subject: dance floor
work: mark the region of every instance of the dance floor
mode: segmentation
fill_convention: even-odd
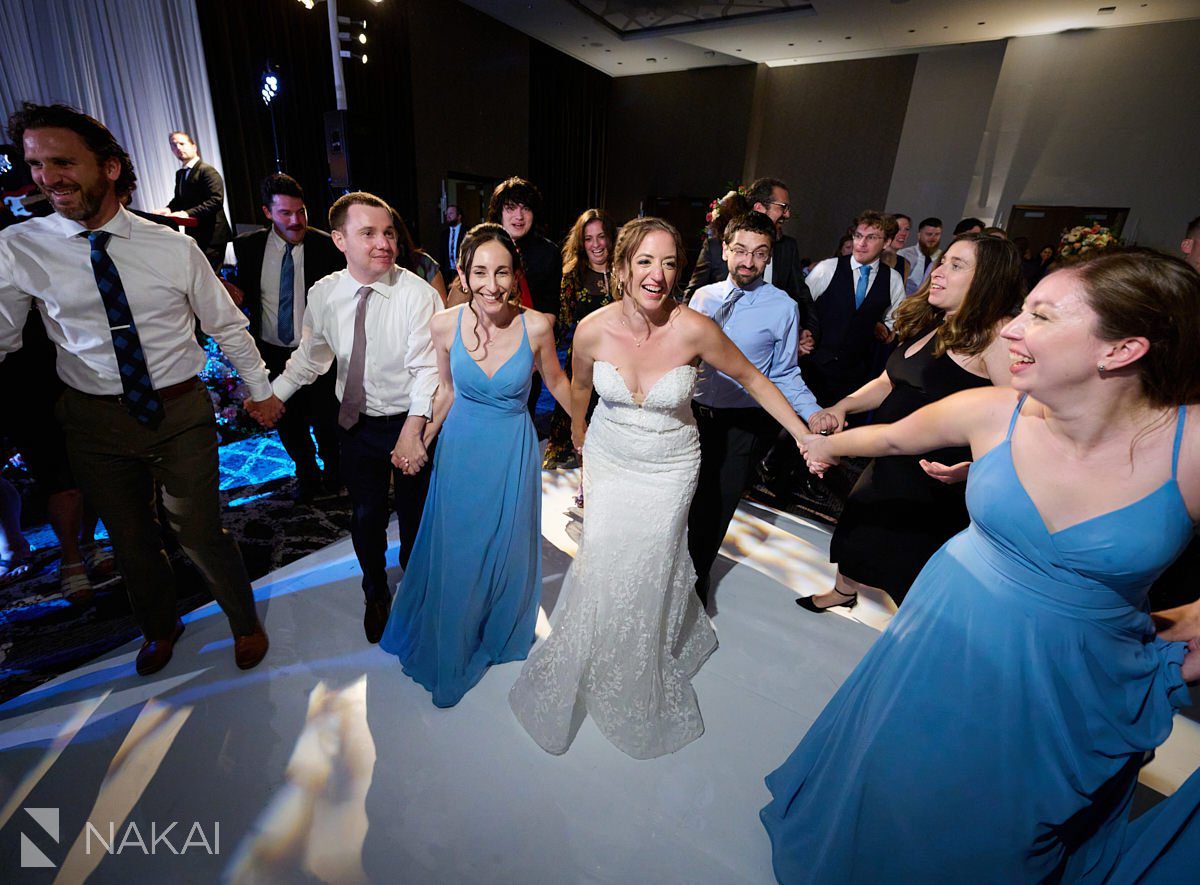
[[[454,709],[438,710],[390,657],[363,639],[358,570],[347,538],[256,581],[256,593],[273,648],[263,665],[245,674],[235,668],[226,623],[212,604],[191,614],[170,666],[147,680],[134,675],[132,643],[0,706],[0,864],[8,882],[93,881],[410,883],[771,882],[769,846],[756,814],[769,798],[761,778],[784,759],[891,615],[882,602],[867,600],[849,617],[808,615],[791,601],[829,587],[828,532],[824,528],[746,502],[726,542],[715,600],[720,647],[694,680],[707,732],[675,755],[648,761],[631,760],[607,743],[589,720],[565,756],[548,756],[528,738],[508,709],[507,695],[521,664],[497,666]],[[579,533],[571,511],[574,472],[544,473],[544,613],[552,610]],[[1200,759],[1195,723],[1184,722],[1154,765],[1157,790],[1168,793]]]

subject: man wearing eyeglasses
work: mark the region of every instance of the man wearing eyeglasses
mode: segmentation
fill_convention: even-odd
[[[784,291],[798,306],[802,331],[799,344],[801,355],[810,352],[813,344],[813,337],[817,332],[812,300],[800,264],[799,248],[795,240],[783,233],[783,224],[791,215],[789,190],[786,184],[778,179],[764,177],[753,181],[747,188],[746,198],[752,210],[764,214],[773,222],[775,231],[771,257],[763,274],[765,281]],[[689,300],[701,287],[724,281],[730,272],[723,255],[724,243],[710,237],[703,244],[686,291]]]
[[[879,260],[898,229],[894,217],[867,209],[854,220],[853,249],[850,255],[827,259],[817,264],[807,278],[821,330],[814,351],[803,359],[801,366],[806,382],[822,404],[831,405],[870,380],[872,352],[875,340],[890,340],[893,310],[906,295],[903,277]]]
[[[731,221],[725,230],[722,257],[729,270],[727,279],[698,289],[689,307],[712,318],[755,367],[777,386],[803,421],[820,408],[797,368],[797,353],[800,331],[798,308],[785,292],[763,278],[771,260],[777,229],[775,220],[763,213],[754,211]],[[773,443],[780,427],[739,383],[703,363],[692,401],[700,436],[701,460],[697,489],[689,515],[689,550],[698,575],[696,591],[707,607],[709,599],[709,574],[738,503],[754,475],[754,469]]]

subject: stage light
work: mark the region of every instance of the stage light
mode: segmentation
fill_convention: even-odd
[[[302,6],[311,11],[314,8],[315,4],[314,0],[298,0]]]
[[[358,33],[358,42],[363,45],[365,45],[367,41],[366,33]]]
[[[262,77],[262,84],[260,92],[265,105],[270,106],[273,100],[280,91],[280,82],[278,76],[270,70],[266,70]]]

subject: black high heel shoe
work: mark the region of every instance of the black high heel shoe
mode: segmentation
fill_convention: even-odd
[[[796,604],[809,611],[815,613],[823,613],[838,607],[844,607],[848,609],[852,609],[857,605],[858,599],[857,593],[846,595],[835,589],[833,592],[841,596],[848,596],[849,598],[842,602],[838,602],[824,606],[820,606],[813,602],[814,597],[799,597],[795,599]]]

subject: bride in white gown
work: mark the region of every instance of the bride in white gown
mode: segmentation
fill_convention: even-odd
[[[575,333],[572,389],[575,445],[582,448],[585,432],[584,496],[587,503],[582,538],[551,619],[552,634],[533,650],[510,693],[510,703],[519,721],[541,747],[554,754],[565,753],[588,712],[611,743],[635,759],[653,758],[676,751],[703,734],[703,723],[690,679],[717,646],[716,634],[694,591],[695,573],[688,553],[686,527],[700,460],[699,440],[690,404],[700,360],[740,382],[795,438],[807,431],[777,388],[757,371],[712,320],[676,303],[671,296],[684,258],[681,236],[669,223],[653,217],[626,223],[618,237],[613,261],[618,300],[583,319]],[[593,385],[600,399],[588,429],[583,422]]]

